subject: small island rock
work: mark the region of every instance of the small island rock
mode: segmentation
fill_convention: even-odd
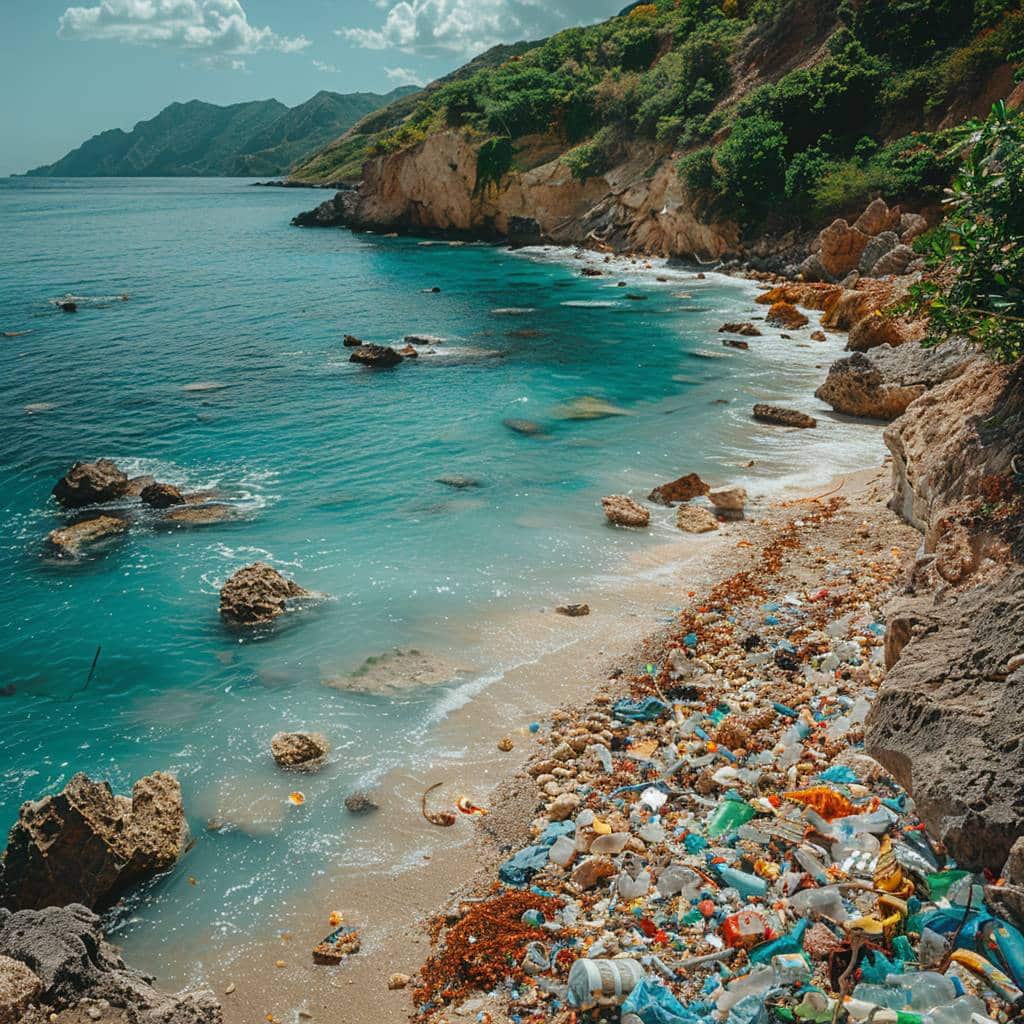
[[[372,344],[363,344],[353,350],[350,361],[371,368],[392,368],[403,362],[403,356],[391,347]]]
[[[327,740],[320,733],[295,733],[279,732],[271,738],[271,753],[278,766],[291,769],[297,768],[307,770],[320,767],[330,750]]]
[[[110,502],[124,496],[129,488],[129,479],[111,459],[101,459],[94,462],[77,462],[53,488],[52,494],[61,505],[68,508],[77,508],[100,503]]]
[[[601,500],[606,518],[614,525],[630,527],[645,527],[649,525],[650,519],[650,513],[645,507],[630,497],[621,495],[607,496]]]
[[[672,482],[661,485],[653,490],[648,497],[648,500],[665,505],[689,501],[696,497],[707,494],[710,488],[696,473],[691,473]]]
[[[184,504],[186,499],[178,488],[166,483],[154,482],[143,489],[140,494],[140,498],[143,503],[155,509],[162,509]]]
[[[308,592],[267,564],[257,562],[236,572],[224,585],[220,593],[220,614],[230,624],[247,626],[268,623],[286,612],[289,600],[307,596]]]
[[[105,539],[126,533],[129,528],[128,522],[118,517],[103,515],[64,527],[53,530],[46,538],[47,545],[59,556],[70,558],[78,557],[84,548]]]

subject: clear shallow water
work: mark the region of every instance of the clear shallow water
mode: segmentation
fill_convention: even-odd
[[[116,791],[158,767],[179,773],[197,845],[182,870],[155,885],[119,938],[129,948],[243,934],[254,910],[270,918],[317,873],[354,855],[341,797],[394,767],[456,754],[430,747],[430,727],[459,700],[475,699],[502,668],[534,653],[514,643],[483,664],[473,643],[479,618],[574,597],[596,576],[616,573],[635,549],[677,536],[667,509],[646,533],[606,529],[597,503],[604,493],[636,492],[695,469],[715,484],[741,480],[759,494],[872,463],[880,450],[877,430],[838,424],[809,396],[843,342],[787,341],[768,331],[746,353],[724,349],[716,332],[723,321],[764,315],[748,283],[675,271],[662,283],[632,267],[590,280],[565,253],[512,254],[485,246],[453,246],[290,228],[289,217],[319,194],[249,187],[240,181],[7,181],[0,182],[0,330],[31,333],[0,340],[0,461],[4,531],[0,540],[0,683],[17,691],[0,700],[0,828],[7,830],[23,801],[58,790],[79,769],[110,780]],[[63,521],[48,492],[73,460],[105,457],[189,489],[219,488],[244,513],[240,521],[170,533],[141,518],[125,541],[76,565],[43,558],[40,540]],[[217,588],[233,570],[258,558],[278,566],[326,598],[264,638],[242,643],[217,621]],[[436,653],[474,670],[456,685],[387,696],[350,693],[322,685],[397,644]],[[329,771],[300,783],[310,801],[299,813],[284,802],[295,781],[275,772],[266,750],[270,736],[281,727],[326,732],[337,754]],[[388,343],[410,332],[442,336],[438,354],[379,374],[348,364],[342,334]],[[783,432],[751,423],[748,409],[758,399],[820,410],[816,433]],[[565,405],[585,396],[600,398],[629,414],[591,421],[564,419]],[[458,492],[435,481],[452,472],[476,478],[483,486]],[[522,436],[502,424],[508,418],[539,422],[542,436]],[[84,298],[76,315],[59,313],[51,300],[68,293]],[[218,834],[204,831],[209,817],[244,825]],[[103,648],[95,675],[83,690],[96,646]],[[189,891],[189,875],[203,878],[202,895]],[[183,390],[203,381],[217,390]]]

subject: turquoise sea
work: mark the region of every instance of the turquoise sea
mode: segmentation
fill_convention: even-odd
[[[370,695],[323,685],[396,646],[457,663],[467,658],[477,620],[585,596],[588,581],[615,575],[637,549],[678,537],[670,510],[659,511],[649,532],[607,528],[598,505],[604,493],[646,494],[653,485],[694,470],[713,483],[744,482],[756,497],[878,462],[878,430],[839,423],[811,395],[844,340],[785,339],[769,329],[744,352],[722,347],[719,325],[764,314],[751,284],[689,269],[587,261],[607,274],[584,278],[572,253],[433,243],[292,228],[291,215],[323,199],[322,193],[258,188],[237,180],[9,180],[0,182],[0,331],[26,334],[0,339],[0,504],[0,688],[0,831],[14,823],[21,802],[58,791],[77,770],[109,780],[117,792],[156,768],[178,772],[196,842],[183,868],[146,889],[119,927],[126,949],[243,932],[255,906],[268,917],[315,874],[348,856],[343,795],[395,768],[436,758],[430,729],[461,701],[485,699],[488,682],[523,655],[511,634],[503,654],[446,685]],[[236,522],[170,532],[140,513],[126,539],[75,564],[47,559],[41,539],[64,520],[49,491],[71,462],[101,457],[188,489],[217,489],[242,513]],[[244,640],[219,623],[216,591],[232,571],[258,558],[274,564],[324,599],[265,634]],[[335,746],[331,772],[302,786],[319,797],[294,816],[284,800],[294,783],[276,771],[267,753],[270,735],[281,728],[321,730]],[[443,337],[436,354],[381,373],[351,365],[341,340],[345,332],[389,344],[412,332]],[[760,399],[819,411],[819,430],[793,433],[754,424],[748,410]],[[582,397],[601,399],[624,414],[596,420],[566,418]],[[448,473],[471,477],[481,485],[459,491],[436,481]],[[505,419],[534,420],[543,432],[530,437],[507,428]],[[177,900],[194,875],[204,878],[202,898]],[[62,314],[52,301],[67,294],[80,297],[77,314]]]

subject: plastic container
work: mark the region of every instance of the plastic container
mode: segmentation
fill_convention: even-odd
[[[751,909],[743,909],[725,918],[721,925],[720,934],[726,945],[735,948],[749,948],[764,941],[768,930],[767,922],[761,914]]]
[[[568,980],[568,1004],[578,1010],[587,1010],[600,1006],[620,1006],[646,974],[638,961],[632,959],[594,960],[583,958],[574,962],[570,970]]]
[[[718,865],[718,872],[721,879],[724,884],[737,890],[742,898],[754,897],[764,897],[767,892],[767,881],[755,875],[744,872],[726,865]]]
[[[708,826],[707,833],[710,838],[717,838],[736,831],[739,827],[752,819],[756,814],[755,808],[746,801],[726,798],[722,800],[711,816]]]

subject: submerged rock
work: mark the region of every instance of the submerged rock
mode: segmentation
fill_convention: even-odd
[[[677,502],[687,502],[696,497],[707,494],[711,488],[695,473],[690,473],[671,482],[661,485],[653,490],[648,496],[648,500],[663,505],[670,505]]]
[[[130,798],[115,796],[108,783],[94,781],[84,774],[76,774],[61,793],[24,804],[9,836],[7,848],[0,866],[0,904],[13,909],[27,909],[74,903],[103,908],[127,888],[155,874],[168,870],[183,852],[187,834],[180,785],[174,776],[159,771],[137,781]]]
[[[279,732],[271,738],[271,753],[277,764],[283,768],[310,770],[320,767],[329,753],[330,747],[325,737],[318,733],[295,733]]]
[[[129,480],[126,474],[121,471],[114,462],[108,459],[101,459],[94,462],[77,462],[54,487],[52,493],[56,500],[65,507],[75,508],[112,501],[124,496],[129,489]]]
[[[593,420],[631,415],[628,411],[599,398],[591,396],[583,396],[557,408],[554,414],[560,418],[566,420]]]
[[[372,812],[378,809],[378,806],[367,793],[359,791],[351,794],[345,798],[344,804],[347,811],[353,814],[364,814]]]
[[[475,488],[482,486],[481,482],[477,479],[459,474],[447,474],[440,477],[436,478],[436,482],[459,490]]]
[[[534,421],[522,419],[507,419],[503,421],[503,425],[510,430],[516,433],[528,436],[536,436],[544,433],[544,427],[540,424]]]
[[[818,425],[816,419],[802,412],[781,407],[765,404],[758,404],[753,407],[753,418],[759,421],[770,424],[805,429],[814,428]]]
[[[207,505],[194,505],[176,506],[166,513],[158,525],[182,527],[214,525],[228,521],[237,517],[239,513],[235,507],[225,504],[211,504]]]
[[[601,502],[605,515],[609,522],[615,525],[629,527],[645,527],[649,525],[650,519],[650,512],[638,502],[628,496],[616,495],[604,497]]]
[[[127,521],[117,517],[103,515],[51,531],[46,540],[48,547],[60,557],[75,558],[87,547],[109,538],[122,535],[130,529]]]
[[[742,336],[757,337],[762,336],[762,332],[753,324],[748,322],[731,322],[725,324],[719,329],[719,333],[726,333],[737,334]]]
[[[716,531],[719,527],[719,523],[713,514],[706,509],[697,506],[683,505],[677,509],[676,520],[677,527],[684,532],[698,534]]]
[[[154,482],[143,489],[140,494],[140,498],[143,503],[155,509],[163,509],[179,505],[185,504],[186,500],[178,488],[166,483]]]
[[[403,362],[403,356],[391,347],[372,344],[364,344],[353,350],[350,361],[371,368],[392,368]]]
[[[220,591],[220,616],[233,625],[249,626],[268,623],[287,611],[289,602],[295,599],[308,596],[308,592],[267,564],[257,562],[234,573]]]
[[[10,913],[0,909],[0,998],[11,994],[4,984],[4,979],[19,978],[20,991],[35,990],[31,1000],[42,1005],[37,1012],[13,1017],[12,1021],[40,1024],[50,1019],[50,1013],[73,1009],[86,999],[98,1003],[104,999],[115,1008],[109,1020],[158,1024],[222,1024],[222,1012],[213,994],[205,989],[171,995],[152,988],[152,979],[128,967],[117,950],[103,939],[100,918],[85,906],[74,905]],[[10,967],[11,960],[22,967],[16,975]],[[91,1015],[86,1011],[83,1017],[73,1016],[74,1022]],[[4,1012],[5,1002],[0,1000],[0,1015]],[[38,981],[33,982],[25,970]]]
[[[352,335],[346,334],[343,338],[343,343],[344,347],[353,348],[357,348],[361,347],[366,343],[361,339]]]

